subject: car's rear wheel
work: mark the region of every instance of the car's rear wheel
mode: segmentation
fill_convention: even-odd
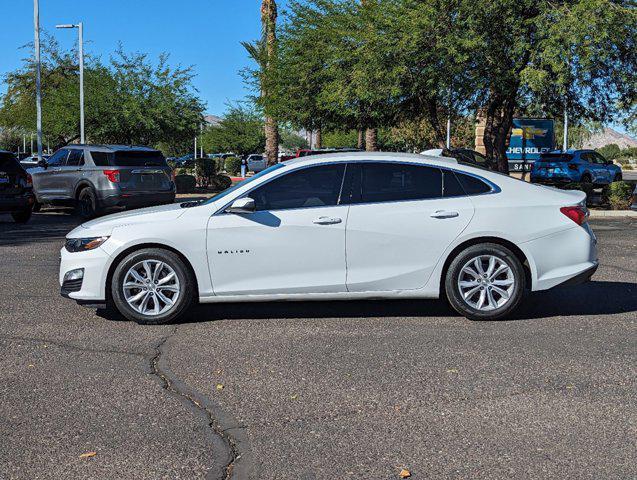
[[[622,181],[623,178],[622,173],[617,173],[615,176],[613,181],[616,182]]]
[[[586,173],[582,175],[581,179],[581,183],[592,183],[592,178],[590,174]]]
[[[42,204],[36,201],[36,203],[35,201],[32,208],[32,212],[36,213],[40,211],[42,207]]]
[[[506,316],[516,309],[522,300],[526,290],[526,279],[524,269],[520,261],[512,251],[502,245],[491,243],[485,243],[471,246],[461,252],[450,264],[445,277],[445,292],[450,303],[457,312],[472,320],[495,320]]]
[[[12,212],[12,214],[11,214],[13,218],[16,223],[24,223],[28,222],[32,215],[32,211],[30,207],[21,211],[16,212]]]
[[[90,187],[85,187],[79,192],[77,200],[77,212],[82,218],[89,219],[94,218],[98,213],[97,199],[95,194]]]
[[[171,322],[181,316],[193,303],[196,292],[196,284],[192,272],[180,257],[172,251],[156,248],[137,250],[125,257],[117,266],[113,274],[110,287],[111,297],[114,305],[123,316],[140,324],[163,324]]]

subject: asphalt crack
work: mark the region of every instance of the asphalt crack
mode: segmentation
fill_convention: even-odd
[[[178,397],[186,407],[202,419],[210,429],[208,433],[213,444],[213,467],[206,476],[206,480],[234,480],[252,477],[253,468],[244,431],[244,426],[239,425],[233,418],[221,410],[220,406],[213,403],[208,399],[184,384],[167,368],[164,358],[165,349],[167,345],[178,331],[178,326],[174,326],[169,334],[162,338],[155,346],[155,353],[150,360],[151,373],[159,378],[162,383],[163,388]],[[240,453],[239,446],[244,453]]]

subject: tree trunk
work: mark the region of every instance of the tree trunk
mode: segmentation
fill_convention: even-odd
[[[362,128],[359,128],[358,130],[357,147],[358,149],[362,150],[364,146],[364,132]]]
[[[487,106],[486,112],[486,121],[483,139],[487,157],[496,160],[498,171],[509,174],[508,159],[506,155],[507,145],[507,141],[512,125],[513,116],[515,108],[515,97],[517,93],[509,93],[507,98],[494,97]]]
[[[427,117],[432,128],[434,132],[436,142],[440,148],[446,148],[446,130],[443,130],[442,126],[439,119],[438,104],[435,98],[431,98],[427,100],[426,105]]]
[[[261,19],[264,39],[266,44],[266,58],[264,67],[263,76],[267,86],[272,63],[276,56],[276,32],[277,8],[275,0],[262,0],[261,11]],[[266,149],[267,165],[273,165],[278,163],[279,136],[277,120],[266,112],[265,125]],[[262,79],[261,91],[262,95],[266,96],[270,93],[264,87]]]
[[[320,126],[316,128],[315,133],[315,144],[314,148],[319,149],[323,148],[322,147],[322,133],[321,128]]]
[[[378,150],[377,143],[377,130],[374,128],[368,128],[366,131],[365,138],[366,142],[366,151],[376,151]]]
[[[270,166],[278,163],[279,135],[277,121],[268,115],[265,119],[265,138],[266,136],[265,152],[267,160],[267,165]]]

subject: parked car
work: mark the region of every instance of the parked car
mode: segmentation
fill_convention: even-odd
[[[264,155],[258,154],[251,154],[246,157],[246,159],[248,170],[257,173],[267,168],[267,161]]]
[[[195,160],[195,156],[194,153],[190,153],[174,159],[173,158],[173,163],[174,161],[176,167],[181,168],[187,168],[194,167]]]
[[[10,213],[16,223],[26,223],[31,217],[34,200],[31,177],[20,164],[17,158],[13,153],[0,150],[0,213]]]
[[[171,177],[172,171],[160,151],[141,146],[103,145],[69,145],[57,151],[47,160],[43,160],[40,166],[30,171],[38,204],[73,205],[77,207],[80,214],[87,218],[93,217],[105,209],[120,207],[125,208],[159,205],[173,202],[175,197],[175,185]]]
[[[527,291],[537,291],[588,279],[598,267],[596,239],[588,223],[584,192],[547,189],[503,175],[452,161],[410,154],[364,152],[314,156],[276,164],[204,202],[189,202],[115,215],[88,222],[69,233],[62,252],[59,278],[62,294],[81,303],[112,303],[128,319],[147,324],[165,323],[182,316],[193,302],[407,298],[414,300],[445,296],[459,313],[473,319],[496,319],[514,312]]]
[[[38,159],[37,155],[33,155],[21,160],[20,159],[20,164],[27,170],[38,166]],[[45,160],[51,157],[47,154],[43,154],[42,157]]]
[[[497,171],[497,165],[493,161],[488,159],[485,155],[473,150],[464,148],[448,149],[432,149],[421,152],[422,155],[452,158],[456,159],[458,162],[466,164],[480,167],[495,171]]]
[[[541,155],[539,160],[532,165],[530,177],[531,182],[553,185],[575,182],[590,183],[599,186],[622,180],[622,168],[605,159],[601,154],[593,150],[569,150],[565,151],[553,151]]]

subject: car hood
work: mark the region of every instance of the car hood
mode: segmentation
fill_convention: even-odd
[[[66,238],[77,238],[89,236],[109,236],[114,228],[128,225],[171,221],[177,219],[186,211],[177,203],[172,204],[133,210],[106,216],[86,222],[70,232]]]

